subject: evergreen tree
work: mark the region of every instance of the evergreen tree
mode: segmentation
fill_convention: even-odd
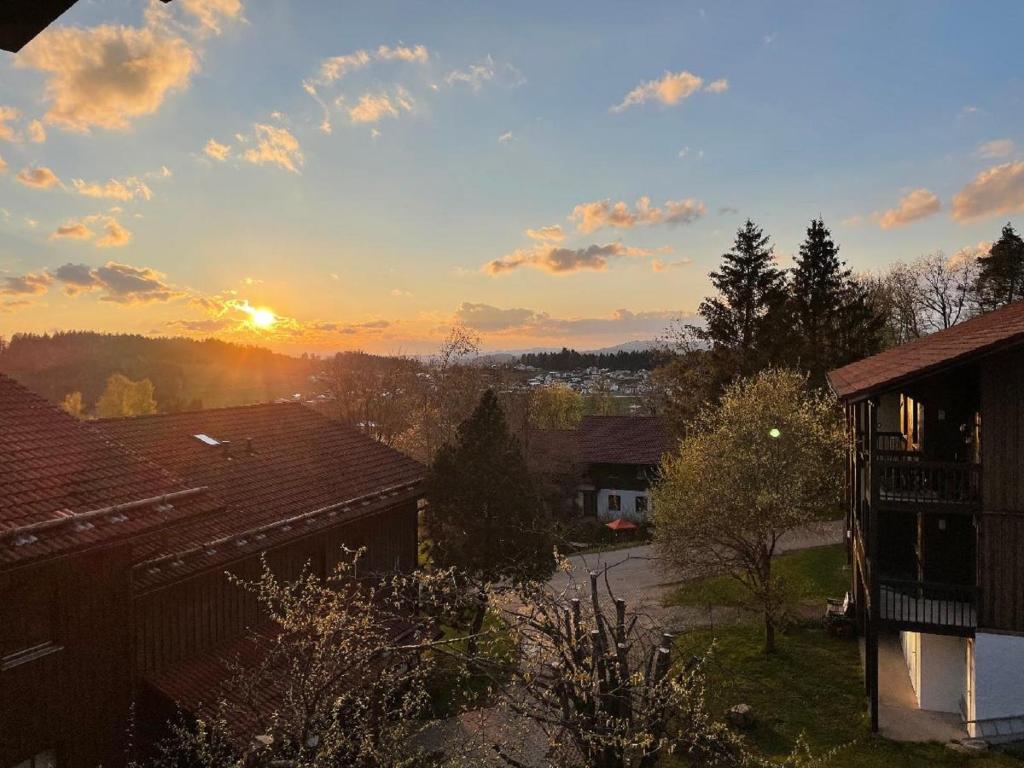
[[[1011,223],[1007,223],[1003,228],[999,239],[993,244],[988,255],[982,256],[978,259],[980,268],[976,286],[978,304],[983,311],[991,310],[1024,298],[1024,242],[1015,230]]]
[[[776,267],[770,239],[752,221],[748,220],[738,231],[732,251],[723,255],[720,270],[710,273],[710,279],[720,295],[704,299],[698,310],[706,325],[698,331],[699,337],[710,344],[724,365],[731,366],[735,372],[750,373],[759,370],[771,361],[783,344],[782,335],[785,325],[786,280],[784,271]]]
[[[790,310],[796,339],[790,351],[791,362],[809,373],[812,385],[823,385],[827,371],[879,350],[880,345],[882,320],[876,317],[864,289],[853,280],[851,271],[839,257],[839,249],[820,217],[811,221],[796,258],[790,284]]]
[[[486,390],[471,416],[459,426],[455,442],[439,449],[428,473],[425,490],[429,501],[427,520],[430,538],[430,556],[439,567],[458,567],[480,580],[489,582],[548,576],[553,568],[553,544],[550,528],[518,442],[509,432],[503,412],[493,390]]]

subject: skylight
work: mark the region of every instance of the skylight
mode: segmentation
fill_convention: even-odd
[[[220,441],[204,433],[194,435],[195,438],[207,445],[214,446],[219,445]]]

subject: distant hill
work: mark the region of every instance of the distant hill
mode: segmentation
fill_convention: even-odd
[[[84,332],[59,332],[52,334],[17,334],[5,343],[0,342],[0,370],[52,401],[59,402],[70,392],[80,391],[88,411],[100,396],[110,375],[120,373],[136,380],[146,378],[153,382],[158,408],[162,411],[173,411],[200,405],[208,408],[267,401],[309,390],[309,377],[316,363],[315,359],[290,357],[258,347],[240,345],[213,339],[199,341],[185,338],[153,338],[137,335]]]
[[[527,353],[520,356],[519,360],[522,364],[549,371],[571,371],[593,367],[609,369],[635,371],[652,369],[658,364],[659,356],[658,350],[650,348],[630,350],[610,347],[610,351],[581,352],[566,348],[556,352]]]

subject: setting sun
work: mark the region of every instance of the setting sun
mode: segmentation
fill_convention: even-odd
[[[253,309],[250,316],[250,321],[255,328],[264,329],[268,329],[272,327],[276,321],[276,315],[270,310],[265,308]]]

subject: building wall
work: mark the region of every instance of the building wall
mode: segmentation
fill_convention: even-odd
[[[974,643],[974,718],[980,720],[995,718],[1024,716],[1024,637],[1016,635],[993,634],[979,631],[976,635]]]
[[[901,642],[911,681],[920,709],[959,714],[961,700],[965,695],[967,688],[967,642],[965,638],[913,632],[901,632]]]
[[[645,521],[650,513],[650,498],[647,490],[617,489],[600,489],[597,493],[597,516],[599,520],[606,522],[620,518],[641,522]],[[635,509],[635,500],[638,497],[648,498],[648,508],[646,514],[636,514]],[[620,511],[613,511],[609,509],[609,499],[610,495],[618,495],[620,499]]]

